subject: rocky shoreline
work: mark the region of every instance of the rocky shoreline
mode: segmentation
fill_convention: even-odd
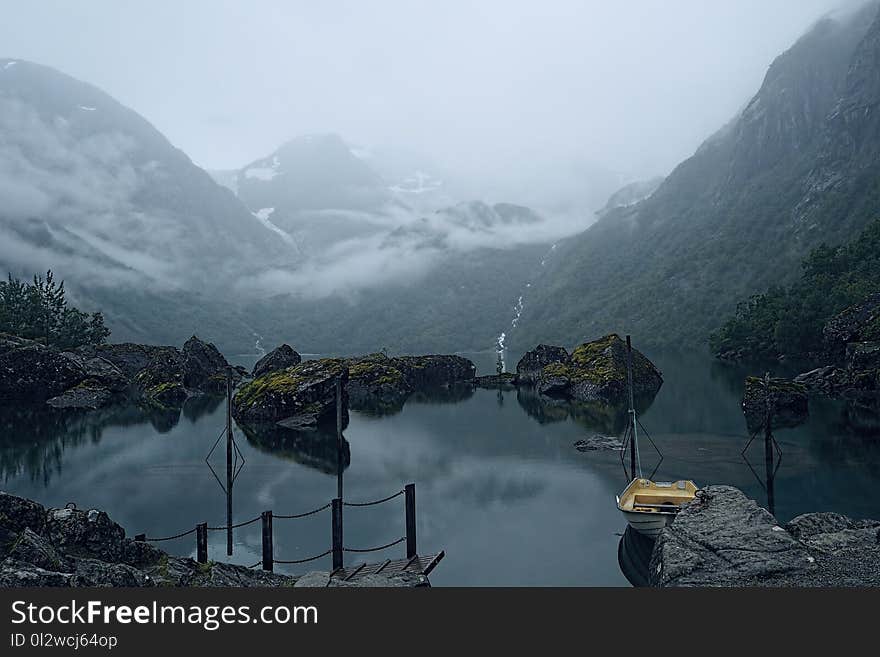
[[[673,523],[662,531],[653,549],[649,567],[649,583],[657,587],[850,587],[880,586],[880,520],[857,520],[835,513],[807,513],[782,526],[768,511],[734,487],[717,485],[705,488],[699,497],[681,510]]]
[[[329,573],[315,572],[299,576],[285,575],[242,566],[215,562],[200,563],[191,558],[173,556],[151,544],[127,538],[124,529],[101,510],[60,509],[46,508],[31,500],[0,492],[0,587],[251,587],[349,586],[354,587],[421,587],[431,585],[426,577],[420,574],[373,575],[362,580],[347,582],[331,577]]]

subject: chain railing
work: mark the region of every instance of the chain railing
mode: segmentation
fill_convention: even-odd
[[[273,572],[275,564],[284,565],[304,564],[332,554],[333,571],[343,568],[343,553],[370,553],[385,550],[400,544],[406,541],[406,559],[412,559],[417,556],[415,509],[415,484],[409,483],[401,490],[383,498],[366,502],[345,502],[340,498],[335,498],[324,505],[306,512],[293,514],[274,514],[271,510],[262,512],[259,516],[231,525],[210,526],[206,523],[200,523],[192,529],[166,537],[150,537],[143,533],[135,536],[135,541],[148,542],[161,542],[179,539],[195,533],[197,561],[205,564],[208,559],[208,531],[229,531],[250,525],[258,521],[262,521],[262,560],[250,566],[252,568],[262,565],[263,570]],[[382,504],[401,496],[405,496],[405,517],[406,535],[387,543],[376,547],[363,548],[345,547],[343,541],[343,507],[367,507]],[[291,560],[275,559],[274,554],[273,520],[277,519],[284,520],[295,520],[315,515],[327,509],[331,509],[331,547],[323,553],[299,559]]]

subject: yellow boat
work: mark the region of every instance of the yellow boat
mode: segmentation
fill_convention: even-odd
[[[656,538],[662,529],[673,521],[681,506],[694,499],[698,488],[691,480],[681,480],[674,482],[656,482],[643,478],[635,478],[617,498],[617,505],[632,529],[646,536]]]

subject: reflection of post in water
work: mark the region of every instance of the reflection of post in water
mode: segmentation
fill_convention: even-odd
[[[774,396],[770,388],[770,373],[766,372],[764,379],[766,393],[765,398],[765,413],[762,427],[764,435],[764,449],[765,471],[763,481],[746,457],[747,450],[761,429],[757,430],[751,437],[742,451],[742,456],[748,466],[767,493],[767,507],[771,514],[775,514],[775,493],[774,480],[781,463],[782,452],[780,447],[773,435],[772,430],[773,420]]]
[[[220,434],[206,457],[205,461],[218,484],[225,494],[226,500],[226,515],[227,555],[231,556],[233,552],[233,499],[232,494],[234,483],[245,463],[245,459],[236,442],[234,436],[232,418],[232,396],[233,386],[232,369],[230,366],[227,370],[227,408],[225,428]],[[226,471],[225,484],[218,475],[211,463],[211,457],[225,435],[226,441]]]
[[[231,556],[233,552],[232,513],[233,504],[232,500],[233,480],[233,443],[232,420],[232,382],[231,369],[228,366],[226,379],[227,389],[226,437],[227,435],[226,456],[226,486],[227,508],[227,555]]]

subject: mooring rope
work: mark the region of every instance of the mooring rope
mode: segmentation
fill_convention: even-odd
[[[277,560],[273,559],[273,563],[280,564],[300,564],[316,560],[326,556],[332,553],[332,548],[321,554],[311,557],[303,559],[297,560]]]
[[[219,531],[238,528],[246,526],[251,524],[261,519],[262,516],[258,516],[250,520],[245,521],[229,526],[230,525],[225,525],[213,527],[206,527],[210,531]]]
[[[149,537],[145,537],[143,541],[152,542],[158,542],[172,540],[186,536],[195,532],[197,528],[194,528],[187,531],[172,536],[157,538]]]
[[[332,505],[332,502],[328,502],[327,504],[316,509],[303,513],[299,514],[287,515],[274,515],[273,513],[273,518],[278,519],[297,519],[316,514],[328,508]]]
[[[367,502],[356,503],[350,502],[343,502],[343,506],[360,507],[366,507],[381,504],[396,498],[397,497],[404,494],[405,490],[403,489],[387,497],[378,500]]]
[[[406,537],[404,536],[388,544],[376,547],[364,549],[347,548],[343,548],[343,551],[347,552],[358,553],[366,553],[380,551],[394,546],[406,540]]]

